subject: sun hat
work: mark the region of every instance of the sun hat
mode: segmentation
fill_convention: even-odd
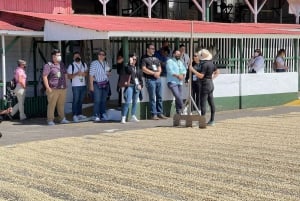
[[[202,60],[212,60],[212,55],[207,49],[203,49],[199,51],[199,59]]]

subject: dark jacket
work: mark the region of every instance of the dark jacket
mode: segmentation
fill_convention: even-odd
[[[130,84],[135,85],[135,78],[138,78],[139,82],[139,84],[143,87],[142,71],[137,67],[129,65],[128,64],[125,68],[125,72],[126,74],[130,74],[131,76]]]

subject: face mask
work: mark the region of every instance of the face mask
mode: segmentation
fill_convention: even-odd
[[[259,53],[255,52],[254,55],[255,57],[259,56]]]
[[[79,57],[75,58],[75,60],[76,62],[80,62],[82,60],[80,59],[82,58]]]
[[[180,60],[180,56],[175,56],[175,58],[176,60]]]
[[[61,56],[56,56],[57,61],[60,62],[61,62],[62,58]]]

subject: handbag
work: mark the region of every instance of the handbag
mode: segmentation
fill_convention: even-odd
[[[131,75],[129,74],[124,74],[120,75],[120,78],[118,83],[118,87],[122,88],[123,87],[128,87],[130,84],[131,79]]]
[[[100,89],[104,89],[104,88],[108,87],[109,82],[106,80],[105,81],[97,82],[97,84]]]

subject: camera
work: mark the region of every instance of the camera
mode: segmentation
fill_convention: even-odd
[[[8,87],[7,85],[6,90],[6,95],[4,95],[5,101],[6,99],[7,107],[8,108],[12,107],[12,103],[16,96],[14,92],[9,85]],[[5,114],[11,119],[12,121],[12,117],[9,114]],[[0,123],[2,123],[2,116],[0,116]],[[2,137],[2,133],[0,131],[0,138]]]
[[[14,92],[14,90],[12,90],[10,86],[7,86],[6,89],[6,95],[4,95],[4,99],[6,102],[6,107],[8,108],[12,107],[12,104],[15,100],[16,96]],[[5,114],[10,118],[8,119],[12,120],[12,118],[10,114]],[[1,120],[0,122],[1,124]]]
[[[7,86],[6,89],[6,95],[4,95],[4,99],[5,98],[7,103],[7,107],[12,107],[12,103],[16,96],[13,89],[9,86]]]

